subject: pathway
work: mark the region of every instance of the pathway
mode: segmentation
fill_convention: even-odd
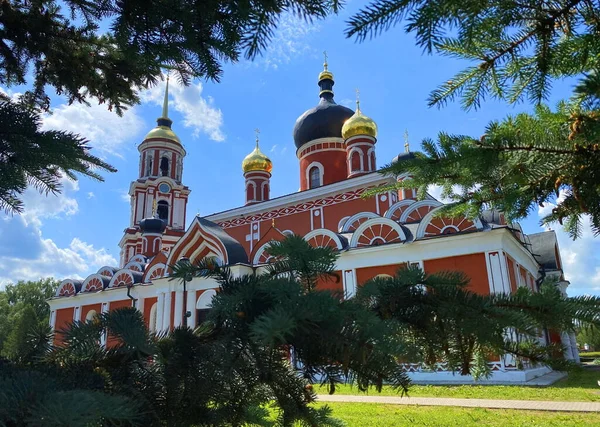
[[[553,401],[530,401],[508,400],[482,399],[446,398],[410,397],[376,396],[337,395],[318,395],[318,400],[322,402],[370,403],[376,403],[398,405],[439,406],[472,407],[495,409],[506,409],[548,411],[579,412],[600,412],[600,402],[575,402]]]

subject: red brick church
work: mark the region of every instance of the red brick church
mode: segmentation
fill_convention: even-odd
[[[100,313],[131,305],[141,310],[151,331],[164,331],[181,325],[186,312],[192,313],[187,323],[192,326],[201,322],[218,287],[212,279],[196,278],[187,283],[185,299],[182,283],[168,280],[169,267],[185,256],[192,261],[213,256],[220,264],[229,266],[235,275],[253,274],[255,267],[269,262],[268,243],[296,233],[315,246],[331,246],[339,251],[337,268],[341,281],[326,284],[351,299],[359,286],[375,276],[392,275],[404,264],[417,264],[427,273],[447,270],[461,270],[470,277],[472,289],[479,293],[513,292],[519,287],[537,288],[542,277],[556,276],[564,293],[568,283],[564,279],[557,240],[553,231],[526,235],[517,223],[508,224],[501,213],[489,211],[476,219],[438,217],[435,213],[443,204],[431,196],[417,201],[415,191],[408,189],[387,192],[364,199],[364,192],[411,176],[389,177],[377,172],[376,146],[386,141],[377,141],[377,124],[362,112],[358,104],[355,111],[334,102],[334,76],[325,65],[318,77],[318,104],[305,112],[296,120],[293,135],[299,166],[300,191],[272,198],[270,192],[273,164],[260,149],[257,137],[255,149],[242,161],[246,200],[245,205],[204,217],[196,216],[187,222],[187,202],[191,189],[184,184],[184,167],[186,152],[168,117],[168,81],[161,118],[139,145],[138,177],[130,184],[131,210],[129,222],[120,243],[120,266],[104,266],[84,280],[67,279],[62,282],[54,298],[50,300],[52,328],[59,330],[71,322],[88,320]],[[547,372],[545,367],[518,368],[510,355],[491,362],[495,381],[522,382]],[[406,364],[413,378],[428,381],[453,379],[441,363],[437,372],[426,371],[420,364]],[[565,335],[562,339],[568,358],[578,359],[574,337]],[[414,155],[407,148],[392,161],[401,162]]]

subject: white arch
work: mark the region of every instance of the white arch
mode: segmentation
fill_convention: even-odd
[[[252,186],[253,190],[253,196],[250,200],[249,198],[248,201],[255,201],[257,200],[256,185],[254,182],[255,181],[248,180],[246,183],[246,194],[248,194],[248,187],[251,186]]]
[[[375,163],[372,159],[374,156],[375,158],[375,152],[374,147],[372,147],[367,150],[367,159],[369,168],[368,171],[372,171],[375,170]],[[373,153],[373,157],[372,155]]]
[[[372,212],[360,212],[358,213],[353,215],[349,218],[347,220],[344,225],[342,229],[342,232],[350,232],[349,228],[356,220],[364,218],[371,219],[376,218],[380,218],[378,215]]]
[[[416,202],[414,199],[405,199],[399,201],[395,203],[384,213],[384,217],[389,218],[391,219],[394,214],[397,210],[407,206],[411,205]]]
[[[123,268],[125,269],[129,269],[143,273],[146,265],[139,262],[133,261],[129,261]]]
[[[85,321],[88,322],[92,321],[98,314],[96,311],[96,310],[91,309],[93,310],[89,310],[86,315]]]
[[[88,288],[89,282],[93,279],[98,279],[102,284],[102,289],[99,290],[105,289],[104,288],[104,279],[108,280],[109,278],[100,274],[96,273],[89,276],[85,279],[82,285],[80,292],[88,292]]]
[[[259,263],[260,258],[263,254],[267,248],[269,246],[275,241],[271,240],[263,244],[256,252],[254,256],[252,261],[253,265],[255,265]]]
[[[306,180],[308,189],[312,188],[310,185],[310,172],[313,167],[317,167],[320,173],[320,186],[324,186],[324,169],[323,165],[319,162],[314,162],[310,163],[306,169],[305,174],[306,172]]]
[[[212,299],[216,294],[216,291],[213,289],[209,289],[205,291],[204,291],[198,299],[196,305],[196,309],[206,309],[211,307]]]
[[[104,266],[100,268],[99,268],[97,272],[97,273],[106,277],[111,277],[115,274],[113,273],[118,270],[118,268],[109,266]],[[103,272],[107,274],[102,274]]]
[[[364,167],[364,154],[360,148],[356,146],[355,145],[348,153],[348,170],[350,174],[354,173],[355,172],[361,172],[365,170]],[[353,153],[358,151],[360,163],[360,169],[358,170],[353,170],[352,167],[352,161]]]
[[[322,228],[320,229],[316,229],[306,234],[303,239],[308,242],[312,238],[320,235],[324,235],[329,237],[336,243],[338,251],[343,249],[343,244],[341,240],[337,234],[327,229]]]
[[[138,254],[130,258],[129,262],[136,262],[140,263],[145,264],[146,262],[147,261],[145,256],[141,254]]]
[[[359,226],[354,232],[351,239],[350,243],[350,247],[353,248],[357,247],[358,240],[364,231],[368,228],[374,225],[387,225],[397,232],[403,242],[407,241],[407,238],[401,226],[396,222],[388,218],[377,217],[368,220],[359,225]]]
[[[417,229],[415,239],[420,239],[425,237],[425,231],[427,227],[431,221],[436,215],[439,210],[443,208],[443,206],[439,206],[432,210],[421,220]],[[471,220],[475,226],[477,230],[483,230],[483,224],[479,218],[474,218],[476,219]]]
[[[135,278],[131,270],[125,269],[121,269],[114,274],[109,283],[108,288],[112,288],[118,285],[117,280],[122,274],[125,274],[129,276],[131,280],[131,283],[134,284],[136,283]]]
[[[337,230],[341,233],[345,224],[350,217],[351,216],[345,216],[339,221]]]
[[[66,279],[61,282],[56,291],[55,296],[59,297],[61,292],[63,288],[69,285],[71,285],[72,286],[74,290],[74,294],[72,295],[76,295],[78,293],[77,286],[77,281],[70,279]]]
[[[169,276],[168,275],[167,266],[163,263],[158,263],[153,266],[147,271],[145,272],[144,277],[144,283],[148,283],[150,280],[150,278],[155,271],[162,268],[164,270],[163,277]]]
[[[157,320],[157,303],[154,303],[151,308],[149,313],[149,317],[148,321],[149,329],[151,332],[155,332],[157,329],[157,324],[156,326]]]
[[[442,203],[436,200],[422,200],[413,203],[403,212],[398,222],[405,222],[410,215],[412,213],[416,211],[420,208],[426,206],[433,206],[434,208],[432,211],[436,208],[442,206]],[[420,221],[423,222],[423,220]]]

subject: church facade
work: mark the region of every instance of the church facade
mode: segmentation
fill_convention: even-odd
[[[171,127],[173,122],[168,118],[168,81],[162,115],[138,147],[140,155],[138,177],[130,186],[131,208],[129,223],[120,242],[120,265],[103,267],[83,280],[67,279],[62,281],[55,297],[49,300],[52,327],[58,332],[73,321],[91,320],[97,314],[123,307],[135,307],[142,312],[151,331],[165,331],[182,325],[187,314],[187,325],[196,326],[204,317],[218,286],[212,279],[195,278],[185,284],[169,279],[170,267],[183,257],[193,261],[212,256],[221,264],[229,266],[234,275],[252,274],[269,261],[268,244],[291,234],[300,235],[313,246],[330,246],[338,250],[337,272],[341,280],[321,285],[351,298],[361,284],[376,276],[393,275],[402,265],[418,265],[427,273],[451,270],[464,272],[470,279],[471,290],[480,293],[514,292],[518,287],[537,288],[544,277],[554,276],[565,293],[566,288],[556,236],[550,231],[527,236],[518,224],[506,222],[501,212],[486,212],[478,219],[446,218],[435,215],[443,203],[430,196],[424,200],[416,200],[416,191],[409,189],[388,191],[371,197],[362,196],[366,191],[387,186],[411,176],[389,177],[377,172],[377,127],[374,121],[362,113],[358,101],[356,111],[334,103],[334,76],[325,65],[318,77],[319,103],[297,119],[293,132],[299,166],[300,191],[275,198],[269,197],[273,163],[260,149],[257,137],[256,148],[241,162],[245,181],[245,205],[204,217],[195,216],[185,229],[187,201],[191,190],[183,182],[186,151]],[[549,371],[544,367],[518,367],[514,359],[507,356],[490,362],[493,372],[492,381],[524,382]],[[434,373],[418,364],[406,364],[406,368],[415,381],[469,381],[446,370],[442,363]],[[574,336],[554,337],[546,334],[539,339],[549,341],[562,340],[568,358],[578,359]],[[400,162],[414,155],[407,148],[392,161]]]

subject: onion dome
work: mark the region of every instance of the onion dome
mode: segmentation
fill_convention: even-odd
[[[139,224],[142,233],[154,233],[161,234],[165,231],[166,227],[166,222],[159,218],[153,217],[155,218],[146,218],[141,220]]]
[[[157,126],[150,131],[146,136],[144,140],[157,138],[169,140],[177,144],[181,145],[181,142],[178,136],[171,130],[172,120],[168,116],[168,87],[169,79],[167,75],[166,87],[163,104],[162,115],[157,120]]]
[[[359,100],[356,100],[357,105],[356,112],[344,124],[342,128],[342,136],[345,140],[354,136],[361,135],[369,136],[375,138],[377,135],[377,125],[372,119],[362,114]]]
[[[256,142],[256,146],[254,150],[249,154],[245,157],[242,163],[242,169],[244,173],[255,171],[259,171],[266,172],[270,174],[272,170],[272,161],[260,150],[259,145],[259,140],[257,134]]]
[[[331,137],[342,138],[342,126],[354,113],[352,110],[344,106],[336,104],[334,100],[333,87],[334,84],[333,75],[328,69],[327,61],[324,62],[324,70],[319,74],[320,100],[319,104],[315,107],[307,111],[298,118],[294,128],[293,135],[295,144],[298,149],[307,143],[315,139]]]

